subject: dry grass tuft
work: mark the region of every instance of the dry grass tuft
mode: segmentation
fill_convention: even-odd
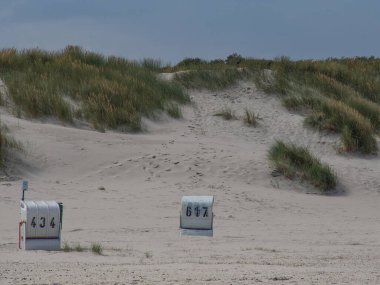
[[[214,116],[219,116],[223,118],[225,120],[235,120],[236,118],[236,116],[234,112],[231,108],[227,107],[225,107],[225,108],[221,110],[221,111],[214,114]]]
[[[245,115],[243,119],[246,125],[256,127],[258,124],[258,118],[254,113],[254,112],[247,109],[245,111]]]

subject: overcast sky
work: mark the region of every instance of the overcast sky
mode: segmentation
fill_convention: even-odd
[[[230,54],[235,52],[245,56],[261,58],[271,58],[284,55],[295,59],[352,56],[380,56],[380,0],[212,0],[53,0],[0,0],[0,48],[15,47],[19,49],[37,47],[49,50],[61,49],[70,44],[80,45],[86,49],[110,55],[122,56],[131,59],[156,58],[173,64],[186,57],[198,57],[206,59],[225,58]]]

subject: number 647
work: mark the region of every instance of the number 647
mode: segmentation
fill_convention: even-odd
[[[198,205],[196,205],[193,209],[192,206],[187,206],[186,211],[186,216],[189,217],[193,215],[197,217],[208,217],[208,207],[201,207]]]

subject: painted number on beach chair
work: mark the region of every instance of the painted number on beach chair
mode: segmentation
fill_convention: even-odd
[[[46,219],[45,217],[41,217],[40,220],[39,228],[40,226],[40,228],[44,228],[46,225]],[[31,223],[31,225],[34,229],[37,225],[36,220],[36,217],[33,217]],[[51,228],[54,228],[56,224],[55,225],[54,216],[51,220],[50,225]]]
[[[46,218],[45,217],[41,217],[40,220],[41,220],[40,227],[43,228],[45,227],[46,223]]]
[[[187,206],[186,211],[186,215],[187,217],[191,217],[193,214],[196,217],[208,217],[208,207],[201,207],[197,204],[195,204],[193,209],[191,205]]]
[[[50,224],[51,228],[54,228],[55,227],[54,218],[54,216],[51,220]]]
[[[33,217],[31,223],[31,225],[34,229],[36,226],[36,222],[35,221],[36,217]]]

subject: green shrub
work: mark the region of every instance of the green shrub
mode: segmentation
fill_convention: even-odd
[[[308,151],[308,149],[302,147],[298,147],[292,144],[288,145],[278,140],[269,150],[269,159],[274,165],[278,171],[287,177],[292,179],[296,177],[299,177],[306,180],[318,188],[323,192],[329,191],[335,188],[337,181],[336,175],[328,165],[323,164]]]

